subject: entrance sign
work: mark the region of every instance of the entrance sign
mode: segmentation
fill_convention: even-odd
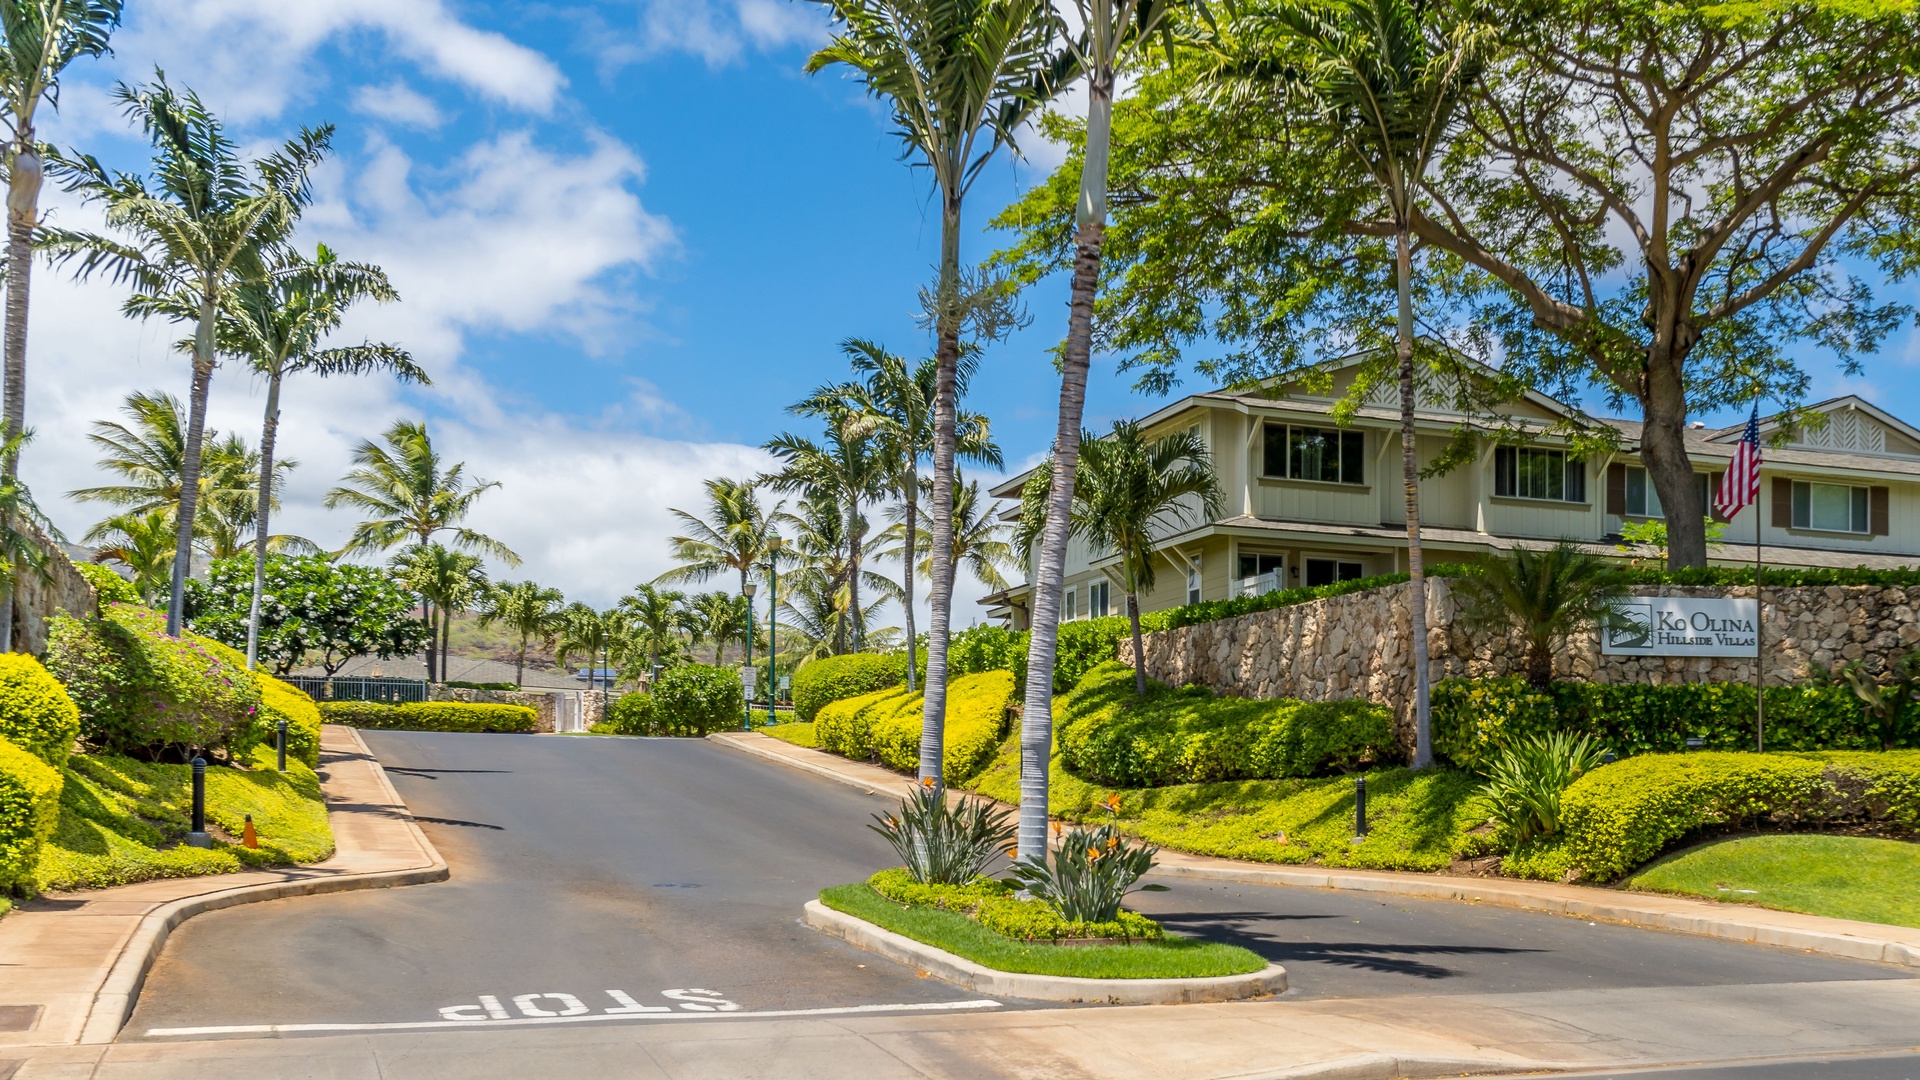
[[[1758,601],[1748,598],[1633,597],[1616,604],[1613,617],[1602,629],[1602,654],[1617,656],[1646,655],[1659,656],[1754,657],[1757,651]]]

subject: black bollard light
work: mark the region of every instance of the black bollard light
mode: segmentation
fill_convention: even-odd
[[[189,846],[200,848],[211,848],[211,839],[205,829],[205,779],[206,761],[200,757],[196,757],[191,761],[192,782],[191,830],[185,840]]]
[[[277,722],[276,744],[277,756],[277,767],[279,772],[284,773],[286,769],[287,722],[283,719]]]
[[[1366,808],[1367,796],[1366,781],[1364,776],[1357,776],[1355,786],[1355,843],[1364,840],[1367,834],[1367,813]]]

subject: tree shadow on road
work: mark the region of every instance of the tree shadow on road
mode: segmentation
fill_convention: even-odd
[[[1172,932],[1241,946],[1284,966],[1291,964],[1316,963],[1431,980],[1455,977],[1466,973],[1424,959],[1449,956],[1508,955],[1543,952],[1548,950],[1497,946],[1427,945],[1408,943],[1382,944],[1366,942],[1319,942],[1290,940],[1259,930],[1260,924],[1288,921],[1334,918],[1326,915],[1278,915],[1266,912],[1250,911],[1203,914],[1154,914],[1154,918]]]

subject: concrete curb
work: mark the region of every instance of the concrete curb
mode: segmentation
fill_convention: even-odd
[[[719,732],[705,736],[708,741],[745,753],[861,790],[865,793],[874,795],[891,794],[881,786],[886,780],[877,776],[871,781],[837,771],[832,767],[792,757],[742,738],[744,732]],[[891,779],[901,785],[903,790],[912,786],[912,781],[907,777],[888,774]],[[848,761],[847,765],[878,770],[879,766],[864,766],[859,763]],[[760,737],[772,741],[769,735]]]
[[[111,1043],[132,1014],[147,975],[164,948],[172,929],[196,915],[239,905],[283,898],[419,884],[447,880],[450,868],[412,818],[384,771],[355,729],[347,728],[360,752],[373,767],[374,775],[389,803],[406,814],[405,824],[429,861],[422,865],[405,869],[343,873],[337,875],[293,878],[284,881],[229,888],[172,901],[143,916],[94,998],[79,1040],[81,1045]]]
[[[1285,968],[1270,963],[1263,971],[1234,976],[1184,979],[1097,979],[1010,973],[991,969],[832,909],[815,899],[806,904],[803,921],[813,928],[845,940],[862,949],[911,966],[928,975],[989,996],[1065,1002],[1101,1002],[1117,1005],[1183,1004],[1233,1001],[1284,993],[1288,986]]]
[[[1484,904],[1598,920],[1632,926],[1781,947],[1909,967],[1920,967],[1920,943],[1876,936],[1876,924],[1784,913],[1791,921],[1818,925],[1794,926],[1740,918],[1735,907],[1706,900],[1659,897],[1666,907],[1634,902],[1635,893],[1558,886],[1514,880],[1247,865],[1165,850],[1152,875],[1270,885],[1334,889]],[[876,781],[836,771],[833,766],[799,759],[737,737],[724,738],[717,734],[707,738],[736,750],[876,794],[882,793]],[[851,768],[875,768],[847,761]]]

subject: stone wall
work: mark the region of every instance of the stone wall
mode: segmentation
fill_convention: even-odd
[[[1413,678],[1410,636],[1410,585],[1403,584],[1147,635],[1144,640],[1149,675],[1172,685],[1195,683],[1233,697],[1318,700],[1365,698],[1393,707],[1403,741],[1411,743]],[[1811,670],[1858,659],[1873,673],[1920,643],[1920,588],[1856,587],[1768,588],[1763,614],[1767,684],[1784,685],[1804,679]],[[1607,683],[1672,683],[1753,680],[1755,662],[1750,658],[1602,657],[1596,632],[1575,634],[1555,658],[1555,677]],[[1519,673],[1524,651],[1519,636],[1473,632],[1458,622],[1458,606],[1445,579],[1428,582],[1429,678],[1484,677]],[[1631,589],[1636,596],[1752,597],[1752,587]],[[1120,659],[1133,662],[1132,642],[1121,641]]]
[[[48,623],[56,614],[68,614],[82,617],[98,614],[98,600],[94,589],[61,548],[29,523],[23,523],[26,530],[32,533],[45,553],[45,577],[31,568],[21,567],[15,575],[13,646],[15,650],[43,657],[48,643]]]

